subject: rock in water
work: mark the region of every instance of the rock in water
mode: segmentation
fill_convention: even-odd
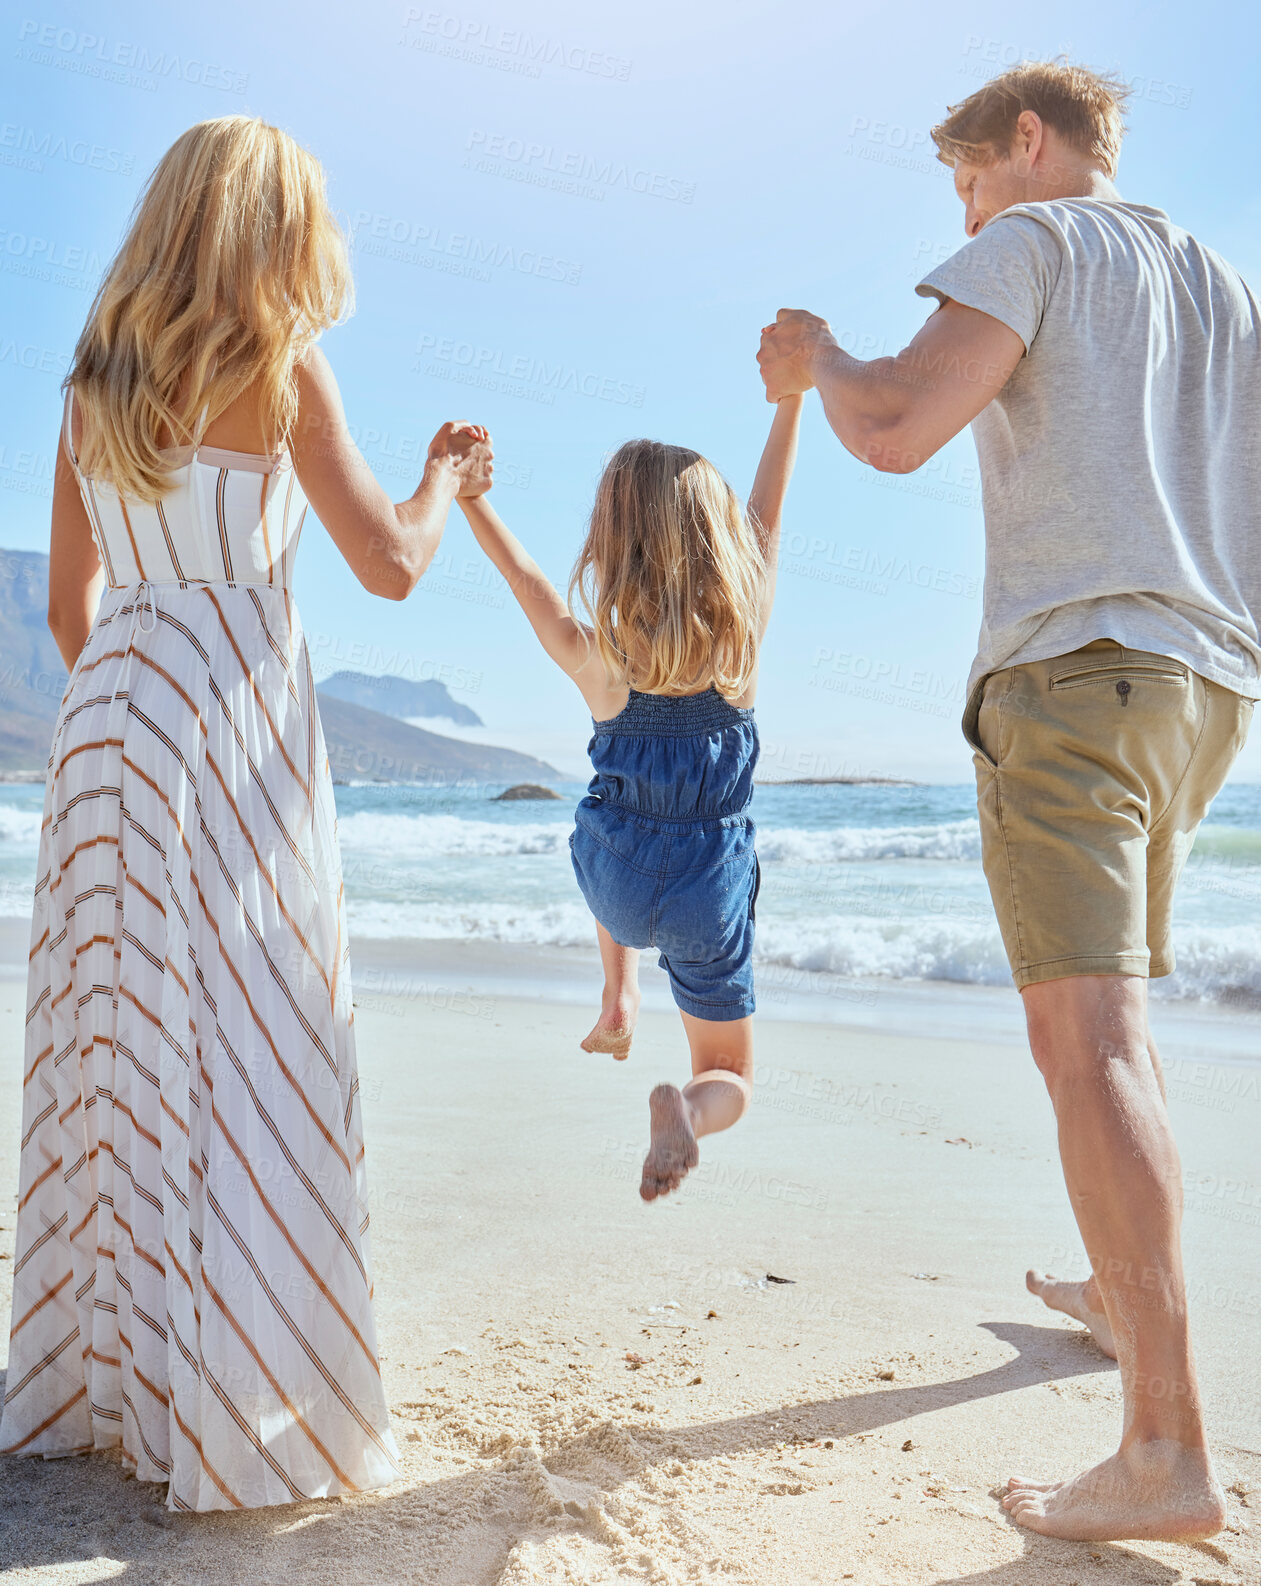
[[[510,786],[492,801],[541,800],[559,800],[562,796],[544,785],[525,783]]]

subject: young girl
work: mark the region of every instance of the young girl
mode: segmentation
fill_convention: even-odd
[[[759,740],[753,714],[758,655],[773,601],[781,511],[795,456],[802,398],[793,395],[779,402],[745,513],[714,465],[692,450],[644,440],[628,442],[612,457],[599,484],[586,540],[576,563],[567,606],[483,497],[459,501],[476,538],[508,582],[548,654],[576,683],[595,719],[590,752],[595,773],[570,840],[575,874],[596,921],[605,981],[601,1015],[582,1047],[626,1058],[639,1004],[638,951],[657,947],[688,1037],[694,1078],[683,1089],[659,1084],[650,1096],[651,1139],[639,1193],[648,1202],[675,1189],[698,1161],[697,1138],[733,1126],[748,1108],[752,1077],[752,946],[758,867],[749,812]],[[589,626],[572,615],[575,594],[591,620]]]
[[[375,1488],[397,1476],[374,1330],[363,1141],[334,801],[307,648],[291,587],[307,502],[367,590],[401,600],[431,561],[456,493],[489,485],[485,431],[444,425],[409,501],[391,503],[350,438],[333,374],[313,341],[348,309],[352,282],[318,162],[279,129],[240,115],[191,127],[159,162],[95,302],[69,374],[52,507],[49,622],[70,673],[52,744],[33,913],[11,1339],[0,1452],[54,1456],[115,1446],[139,1480],[168,1483],[168,1506],[182,1510],[240,1509]]]

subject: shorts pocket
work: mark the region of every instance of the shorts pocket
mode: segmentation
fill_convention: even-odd
[[[1052,673],[1049,679],[1049,690],[1057,691],[1080,687],[1099,686],[1116,690],[1118,683],[1138,681],[1174,686],[1187,685],[1190,670],[1174,660],[1143,659],[1128,663],[1111,660],[1105,663],[1093,663],[1081,662]]]
[[[575,841],[585,851],[590,851],[586,845],[594,845],[622,864],[643,874],[655,877],[661,869],[663,851],[668,852],[668,839],[663,840],[661,834],[637,819],[606,808],[598,807],[594,810],[580,804],[575,813],[575,829],[571,843],[571,850]]]
[[[991,674],[974,689],[966,707],[962,722],[963,735],[973,754],[974,762],[992,772],[998,770],[999,745],[995,730],[1001,735],[1001,728],[997,720],[997,700],[987,698],[991,686],[999,674]],[[982,732],[982,716],[987,718],[995,753],[991,754],[986,746]]]

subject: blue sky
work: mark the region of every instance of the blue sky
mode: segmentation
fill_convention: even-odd
[[[754,361],[759,327],[784,303],[825,313],[850,351],[871,357],[904,345],[929,311],[913,283],[962,242],[961,209],[926,134],[945,107],[1021,56],[1058,54],[1121,73],[1136,86],[1119,180],[1123,195],[1162,207],[1261,284],[1261,198],[1235,173],[1254,137],[1250,122],[1260,25],[1244,4],[1075,4],[1020,17],[1001,4],[808,4],[791,14],[765,3],[505,6],[490,0],[281,9],[225,0],[215,8],[132,5],[10,8],[5,16],[0,144],[0,545],[46,549],[59,385],[95,287],[148,170],[186,124],[241,109],[280,123],[325,162],[335,209],[353,232],[358,311],[323,342],[366,454],[397,500],[412,492],[425,443],[445,417],[485,421],[497,438],[499,510],[558,581],[567,575],[604,456],[639,433],[700,448],[746,492],[769,419]],[[918,475],[891,479],[859,467],[834,440],[812,403],[786,520],[784,565],[758,700],[768,775],[885,774],[964,782],[971,773],[957,723],[979,620],[983,538],[973,444],[966,432]],[[443,679],[487,721],[491,736],[578,771],[588,730],[581,699],[542,654],[455,512],[436,566],[406,604],[381,603],[360,590],[317,523],[309,518],[297,574],[297,595],[319,673],[341,665]],[[1261,780],[1261,739],[1245,752],[1235,776]]]

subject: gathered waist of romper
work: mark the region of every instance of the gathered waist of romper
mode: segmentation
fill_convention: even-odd
[[[577,810],[598,816],[602,811],[645,828],[666,832],[700,828],[723,830],[746,828],[753,832],[754,822],[747,802],[734,807],[717,804],[712,807],[698,808],[686,813],[668,813],[651,805],[606,795],[594,787],[580,802]]]

